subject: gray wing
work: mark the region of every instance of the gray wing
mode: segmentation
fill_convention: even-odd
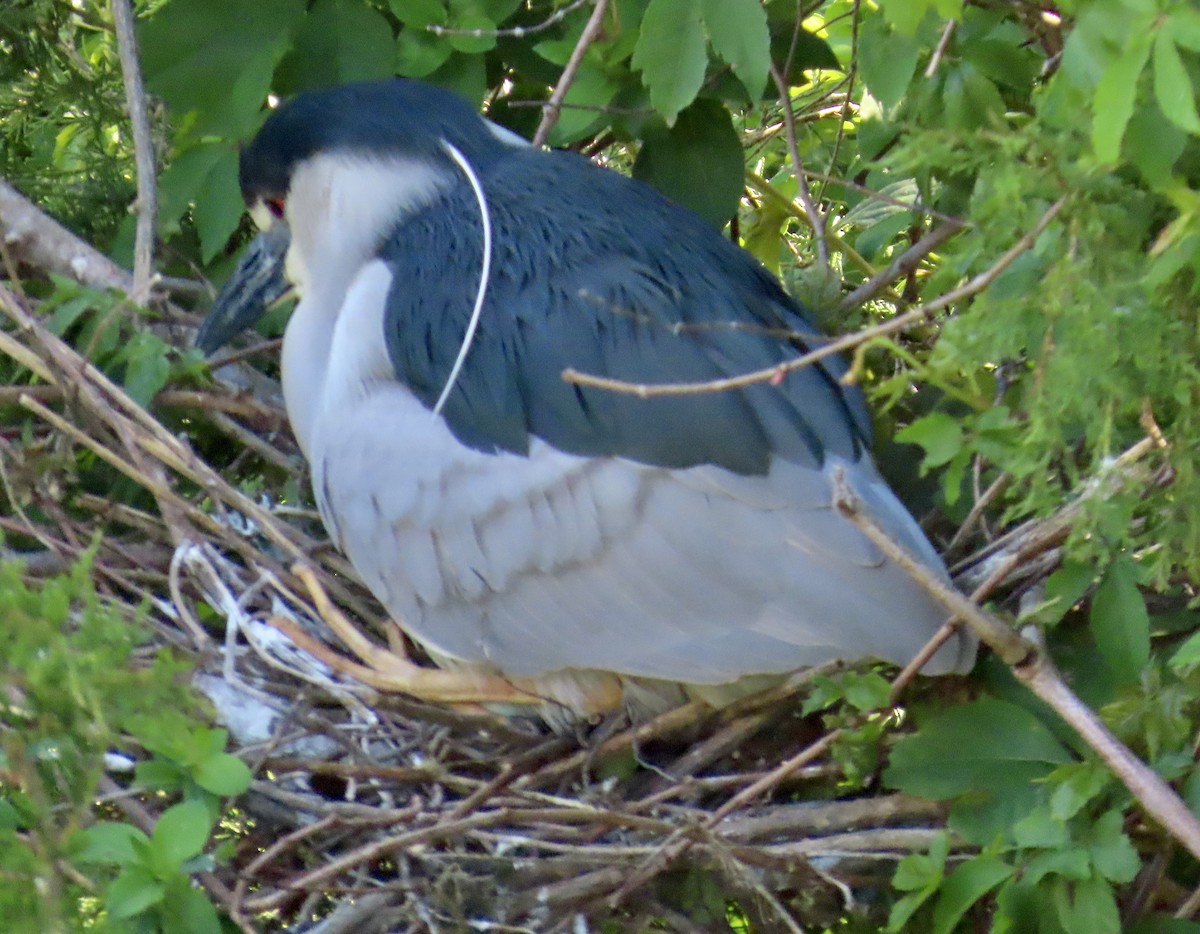
[[[695,684],[722,684],[752,674],[783,672],[836,659],[879,658],[906,663],[947,615],[831,508],[831,472],[840,467],[875,518],[940,575],[941,563],[907,512],[879,479],[866,451],[868,432],[861,396],[837,381],[844,365],[835,360],[794,374],[781,384],[653,401],[568,386],[559,376],[565,366],[638,381],[703,380],[772,365],[794,354],[814,333],[801,311],[749,257],[692,216],[640,186],[631,202],[629,181],[578,160],[554,166],[530,149],[520,170],[487,180],[498,265],[478,334],[442,417],[431,413],[462,340],[479,270],[478,243],[448,220],[473,217],[468,192],[406,221],[354,293],[355,315],[340,318],[330,361],[355,363],[329,375],[312,452],[314,483],[326,525],[374,592],[407,631],[439,654],[525,676],[566,669],[594,669]],[[969,668],[975,643],[964,635],[943,648],[924,670],[931,673]],[[559,184],[553,218],[531,214],[521,185]],[[370,307],[379,317],[377,327],[358,319]],[[430,254],[441,258],[436,270],[421,264]]]
[[[616,458],[580,458],[535,441],[528,454],[486,454],[467,448],[404,387],[382,384],[361,401],[361,418],[325,422],[313,479],[329,530],[381,602],[413,636],[438,653],[469,662],[491,663],[512,676],[564,669],[595,669],[696,684],[721,684],[754,673],[782,672],[835,659],[877,658],[906,663],[947,615],[831,507],[831,469],[839,465],[876,520],[940,574],[941,565],[915,524],[867,462],[830,461],[823,470],[777,460],[766,476],[744,476],[711,465],[673,471]],[[970,668],[975,642],[965,635],[945,646],[924,671],[934,673]]]

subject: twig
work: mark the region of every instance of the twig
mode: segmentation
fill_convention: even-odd
[[[825,218],[813,201],[804,180],[805,172],[798,146],[795,116],[792,109],[790,93],[785,77],[772,62],[770,72],[779,93],[783,116],[788,151],[797,180],[797,197],[801,204],[811,226],[816,247],[818,260],[822,267],[829,269],[829,248],[826,239]]]
[[[915,270],[926,256],[963,229],[962,223],[945,221],[929,231],[884,269],[870,278],[847,295],[838,303],[837,311],[845,311],[854,309],[875,295],[887,285]]]
[[[963,521],[943,551],[943,555],[952,555],[962,546],[986,511],[1008,486],[1012,479],[1012,474],[1002,472],[976,500],[967,516]]]
[[[835,508],[854,523],[886,556],[904,569],[922,588],[965,622],[1013,671],[1031,690],[1061,716],[1109,767],[1147,812],[1196,857],[1200,859],[1200,822],[1161,777],[1134,756],[1067,686],[1040,645],[1018,635],[1002,622],[945,584],[909,555],[869,516],[862,512],[853,493],[840,476],[835,481]]]
[[[551,130],[558,120],[564,99],[582,63],[582,59],[590,46],[599,36],[609,0],[595,0],[595,7],[576,44],[555,88],[545,106],[542,118],[532,140],[532,144],[536,147],[544,145]]]
[[[903,330],[913,324],[927,320],[933,313],[977,293],[987,287],[1019,256],[1031,247],[1036,239],[1062,208],[1067,199],[1063,196],[1046,210],[1035,226],[989,268],[962,285],[925,304],[916,307],[885,322],[833,340],[799,357],[767,368],[733,377],[703,382],[641,384],[584,373],[569,367],[562,372],[562,379],[569,383],[636,395],[640,398],[725,391],[765,382],[776,382],[788,374],[825,358],[856,347],[876,338]]]
[[[957,25],[957,21],[949,18],[943,28],[937,45],[931,57],[924,74],[925,79],[932,79],[936,74],[938,67]]]
[[[529,26],[521,26],[487,30],[481,29],[463,29],[431,24],[424,26],[427,31],[439,37],[454,36],[467,36],[476,38],[489,37],[497,38],[506,37],[521,39],[548,30],[591,0],[573,0],[570,3],[554,11],[542,22]]]
[[[851,38],[848,69],[845,76],[845,88],[842,96],[841,115],[827,165],[831,167],[837,165],[848,127],[852,121],[852,115],[857,114],[859,106],[853,99],[855,85],[858,75],[859,49],[859,38],[861,21],[860,10],[860,0],[854,0],[850,13],[851,23]],[[822,181],[817,200],[824,200],[828,182]],[[798,16],[793,39],[793,50],[801,26],[801,22]],[[790,72],[790,63],[793,52],[789,50],[789,67],[784,73]]]
[[[394,852],[453,836],[471,829],[507,823],[509,816],[504,808],[472,815],[457,821],[447,821],[431,826],[413,830],[368,843],[322,865],[290,880],[281,891],[247,900],[245,907],[247,911],[258,913],[273,910],[291,898],[293,892],[316,888],[363,863],[369,862]]]
[[[733,796],[711,814],[702,826],[704,830],[712,830],[729,814],[773,788],[795,771],[825,753],[842,734],[843,730],[839,728],[831,731],[786,760],[770,772]],[[608,901],[609,907],[616,908],[630,895],[673,862],[696,842],[696,838],[687,828],[669,837],[657,851],[633,871]]]
[[[136,304],[145,305],[149,301],[153,274],[153,254],[157,213],[156,162],[144,87],[138,57],[131,0],[109,0],[116,33],[118,49],[131,124],[135,155],[137,192],[133,282],[128,294]]]

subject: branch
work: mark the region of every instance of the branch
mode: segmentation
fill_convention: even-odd
[[[129,297],[136,303],[144,306],[149,301],[153,271],[152,267],[157,213],[156,162],[145,93],[138,58],[133,14],[129,0],[109,0],[115,28],[134,145],[137,180],[136,221],[133,282]]]
[[[772,62],[770,72],[780,95],[787,145],[797,182],[797,196],[809,220],[815,241],[818,259],[823,267],[829,269],[829,249],[826,241],[825,218],[812,200],[805,181],[805,169],[799,153],[794,115],[788,86],[784,76]]]
[[[704,382],[641,384],[583,373],[569,366],[562,373],[562,379],[568,383],[626,393],[645,398],[724,391],[762,383],[776,383],[789,373],[846,350],[850,350],[876,338],[904,330],[911,325],[927,320],[935,312],[981,291],[993,282],[1016,258],[1029,249],[1065,204],[1065,195],[1044,212],[1036,225],[990,267],[961,286],[928,303],[916,307],[885,322],[836,339],[799,357],[773,366],[737,376]]]
[[[967,625],[1012,669],[1013,673],[1070,725],[1122,782],[1150,816],[1196,857],[1200,859],[1200,822],[1161,777],[1137,758],[1067,686],[1042,646],[1037,642],[1023,638],[1000,620],[976,605],[931,573],[928,568],[913,558],[867,515],[859,507],[858,500],[840,475],[835,480],[835,508],[858,527],[886,556],[907,571],[922,588]]]
[[[964,226],[961,222],[951,222],[947,221],[929,231],[895,260],[886,268],[877,273],[847,295],[838,303],[837,310],[841,312],[853,309],[875,295],[892,282],[914,271],[925,257],[943,243],[962,230]]]
[[[563,101],[582,63],[583,58],[591,44],[598,38],[607,6],[609,0],[596,0],[595,7],[569,59],[551,96],[545,105],[542,119],[533,137],[532,143],[536,148],[544,145],[549,133],[559,118]]]
[[[132,278],[129,273],[53,219],[6,182],[0,178],[0,239],[18,260],[39,270],[68,277],[90,287],[128,292],[132,286]]]

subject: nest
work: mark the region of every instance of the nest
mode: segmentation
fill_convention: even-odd
[[[719,711],[692,704],[639,725],[602,722],[574,736],[552,735],[536,724],[475,711],[434,707],[375,690],[354,676],[354,661],[332,638],[293,568],[315,566],[334,601],[364,628],[385,618],[345,561],[328,547],[311,512],[274,509],[231,485],[177,436],[0,289],[0,304],[18,328],[0,334],[0,348],[39,378],[39,385],[7,389],[42,422],[44,442],[84,447],[154,495],[158,515],[85,495],[75,504],[94,513],[83,524],[46,500],[58,527],[34,527],[20,515],[2,520],[6,530],[37,536],[46,547],[29,571],[52,571],[79,556],[97,527],[129,530],[103,539],[93,571],[99,587],[130,606],[154,595],[151,621],[158,641],[194,658],[196,682],[257,778],[235,806],[245,818],[234,858],[202,880],[243,930],[380,931],[579,931],[614,917],[629,930],[800,930],[871,909],[872,893],[887,885],[899,857],[926,850],[944,822],[940,805],[880,792],[871,778],[834,800],[842,768],[831,754],[842,732],[801,713],[797,697],[809,675]],[[238,444],[278,467],[301,468],[279,406],[257,394],[220,384],[210,391],[161,391],[155,406],[196,410]],[[1038,548],[999,541],[975,576],[1040,575],[1053,563],[1067,522],[1038,527]],[[370,639],[397,647],[402,637],[394,627],[370,630]]]

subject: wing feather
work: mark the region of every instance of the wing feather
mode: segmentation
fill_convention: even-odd
[[[693,381],[729,376],[780,363],[819,340],[803,312],[752,259],[695,218],[643,187],[574,159],[530,151],[510,157],[521,162],[484,178],[496,237],[496,271],[478,333],[442,417],[431,415],[465,331],[480,259],[467,192],[459,190],[402,224],[352,295],[359,301],[327,377],[335,388],[313,434],[314,483],[326,521],[364,579],[405,628],[439,655],[494,665],[515,676],[587,668],[695,684],[714,684],[841,659],[874,657],[905,663],[944,620],[944,612],[831,507],[833,471],[840,468],[878,521],[939,575],[945,568],[911,517],[879,478],[868,456],[869,429],[861,393],[838,382],[845,365],[836,358],[792,374],[779,384],[651,400],[568,385],[560,376],[565,367],[638,382]],[[974,641],[965,634],[943,648],[926,671],[962,670],[973,659]],[[336,373],[339,359],[376,361],[384,350],[395,377],[363,383],[357,372]],[[377,325],[360,327],[369,307]]]

